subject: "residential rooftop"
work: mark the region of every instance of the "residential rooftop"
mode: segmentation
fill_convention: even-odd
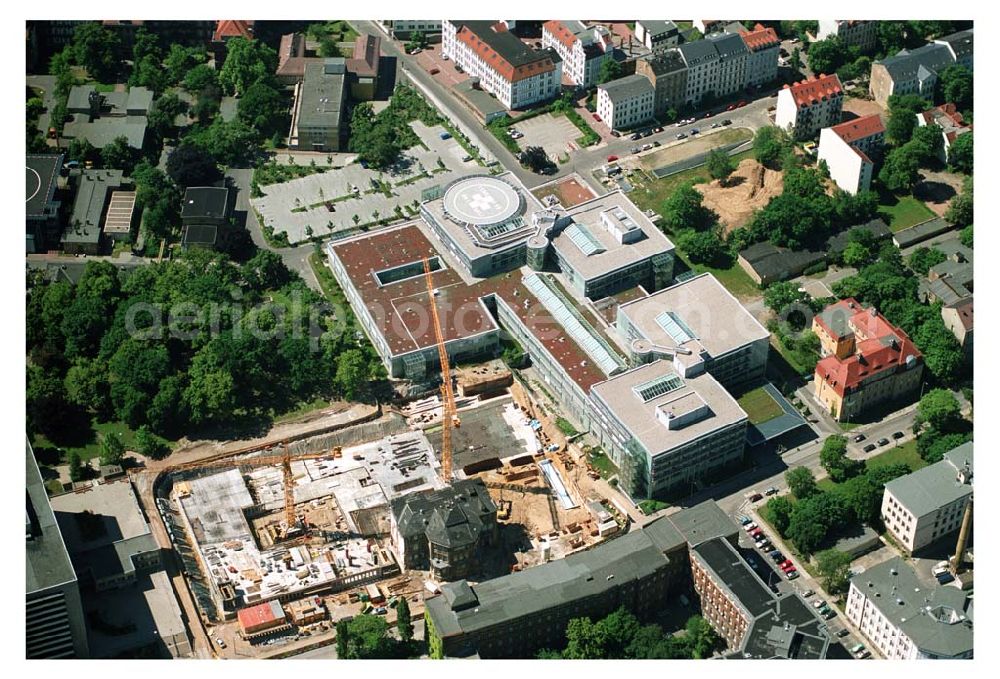
[[[486,20],[464,21],[452,21],[457,28],[456,37],[458,41],[469,46],[477,55],[501,75],[505,80],[514,82],[555,70],[555,64],[561,61],[553,50],[534,51],[508,30],[503,22]]]
[[[647,78],[641,75],[634,74],[598,85],[598,90],[604,90],[610,100],[614,103],[632,99],[647,94],[652,94],[654,90],[653,86]]]
[[[972,478],[974,470],[973,443],[968,442],[946,453],[942,460],[911,473],[893,480],[886,484],[886,491],[890,492],[904,507],[916,517],[924,516],[973,493]]]
[[[654,459],[659,454],[668,452],[711,433],[746,420],[747,415],[732,396],[707,371],[695,376],[681,377],[669,360],[657,360],[622,373],[592,386],[592,392]]]
[[[650,342],[657,347],[688,349],[696,355],[703,351],[714,359],[759,340],[769,338],[769,333],[739,301],[710,273],[704,273],[647,296],[621,305],[618,312]]]
[[[844,94],[839,78],[836,74],[830,75],[821,74],[817,77],[807,79],[791,85],[786,84],[783,88],[790,92],[796,105],[800,107],[807,107],[826,100]]]
[[[877,113],[872,115],[856,118],[831,127],[831,130],[847,144],[852,144],[860,140],[885,132],[885,127],[880,117]]]
[[[954,62],[953,58],[949,49],[946,45],[935,43],[929,43],[913,50],[902,49],[896,55],[874,63],[883,65],[893,81],[907,81],[917,79],[924,80]]]
[[[752,53],[760,50],[780,46],[780,41],[774,29],[770,27],[766,27],[759,23],[757,23],[752,30],[740,33],[747,47]]]

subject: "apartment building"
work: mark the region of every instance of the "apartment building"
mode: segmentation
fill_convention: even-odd
[[[661,359],[669,360],[683,377],[706,371],[728,390],[737,390],[762,380],[765,374],[770,334],[711,273],[704,273],[654,293],[620,305],[617,310],[616,331],[630,349],[630,359],[633,364],[642,364]]]
[[[342,127],[347,98],[345,90],[347,80],[346,59],[338,57],[319,60],[305,64],[303,80],[295,86],[295,95],[289,140],[289,147],[311,151],[338,151],[341,147]]]
[[[597,86],[597,113],[612,129],[621,130],[628,129],[652,120],[654,116],[654,98],[655,90],[649,79],[641,75],[632,75]]]
[[[607,60],[612,58],[613,47],[611,35],[606,27],[598,25],[589,27],[578,21],[564,20],[551,20],[544,23],[542,29],[542,46],[556,51],[563,63],[563,72],[576,87],[587,89],[597,83],[601,66]]]
[[[430,657],[533,658],[539,649],[556,647],[565,642],[565,630],[570,619],[587,616],[596,621],[623,606],[642,619],[660,611],[688,587],[691,579],[688,551],[691,545],[720,537],[734,544],[738,537],[738,527],[713,501],[707,501],[666,517],[659,518],[614,540],[526,570],[477,583],[461,582],[443,584],[441,593],[426,600],[426,633]]]
[[[78,582],[72,563],[46,492],[43,480],[30,443],[26,441],[26,567],[26,591],[25,650],[27,659],[89,658],[88,641]]]
[[[726,97],[744,89],[748,83],[748,60],[750,52],[743,38],[737,33],[727,33],[708,35],[705,39],[713,44],[718,58],[717,63],[718,74],[716,82],[715,97]],[[775,61],[778,53],[774,53]]]
[[[910,565],[900,557],[895,557],[852,577],[845,611],[848,618],[884,657],[891,660],[926,659],[965,659],[973,657],[973,602],[968,593],[954,586],[926,586],[917,577]]]
[[[900,545],[911,553],[957,532],[961,525],[965,510],[973,495],[973,442],[968,442],[946,453],[941,461],[886,483],[881,509],[881,518],[886,528]]]
[[[920,113],[916,114],[918,126],[936,125],[940,128],[943,139],[943,144],[938,157],[941,162],[947,162],[948,154],[952,145],[960,135],[972,132],[972,126],[965,123],[962,115],[953,103],[947,103]]]
[[[878,114],[857,118],[821,130],[817,159],[827,163],[831,179],[843,190],[853,195],[869,189],[874,172],[875,165],[881,161],[884,144],[885,128]]]
[[[471,76],[478,79],[482,89],[492,94],[508,109],[520,109],[556,96],[560,93],[563,63],[557,52],[551,48],[535,52],[509,31],[510,21],[455,21],[445,20],[442,25],[442,54],[452,59]]]
[[[940,71],[956,63],[972,69],[973,59],[973,33],[971,29],[943,37],[913,50],[902,50],[894,56],[873,63],[870,78],[870,91],[875,101],[885,109],[888,105],[889,96],[913,94],[932,100]]]
[[[730,541],[720,538],[714,538],[693,546],[690,550],[692,581],[701,609],[701,614],[725,641],[728,649],[724,657],[735,659],[823,659],[834,642],[816,611],[796,593],[777,593],[750,567]]]
[[[496,518],[497,509],[482,481],[478,478],[459,481],[444,489],[406,495],[391,502],[390,531],[393,547],[399,563],[404,570],[429,570],[435,579],[451,581],[469,576],[477,566],[480,550],[495,543],[498,533]]]
[[[974,302],[972,296],[950,304],[944,305],[941,310],[941,315],[946,327],[952,332],[962,347],[964,356],[967,361],[972,359],[974,351]]]
[[[686,92],[688,69],[679,51],[673,49],[635,61],[636,74],[647,78],[654,87],[654,103],[653,108],[654,116],[661,119],[671,109],[677,110],[683,105]]]
[[[635,23],[635,38],[655,54],[660,54],[671,48],[677,47],[682,39],[680,31],[676,24],[672,21],[666,20],[640,20]]]
[[[786,130],[796,139],[807,139],[816,135],[822,128],[837,125],[841,120],[844,93],[838,75],[822,75],[807,79],[792,85],[786,85],[778,94],[775,123],[779,127]]]
[[[813,318],[812,330],[820,338],[822,359],[817,363],[814,378],[814,397],[837,421],[850,421],[871,408],[895,401],[913,400],[919,390],[923,372],[923,356],[905,333],[891,324],[873,308],[865,308],[852,298],[847,298],[827,307]]]
[[[878,21],[856,20],[838,20],[820,19],[817,40],[824,40],[835,36],[845,45],[856,45],[864,52],[869,52],[875,49]]]
[[[398,39],[409,39],[415,34],[423,34],[427,35],[440,34],[442,30],[442,20],[414,19],[405,19],[403,20],[378,20],[377,23],[387,32],[390,37]]]
[[[753,30],[745,31],[740,33],[748,51],[746,66],[746,86],[756,86],[776,80],[778,73],[778,60],[780,52],[780,41],[774,29],[770,27],[766,27],[758,23],[754,26]]]
[[[687,79],[684,97],[684,104],[689,105],[697,105],[705,95],[716,91],[718,82],[718,54],[712,41],[705,39],[682,44],[678,50],[687,68]]]
[[[620,487],[634,501],[692,491],[707,479],[740,461],[743,456],[748,419],[746,414],[731,395],[708,373],[681,375],[669,360],[658,360],[632,369],[592,386],[590,397],[590,426],[592,434],[620,470]]]

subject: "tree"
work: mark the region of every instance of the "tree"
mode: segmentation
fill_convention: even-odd
[[[249,87],[239,101],[237,114],[244,122],[263,136],[268,136],[282,127],[287,109],[287,104],[285,99],[279,91],[265,82],[257,82]]]
[[[898,147],[908,142],[917,126],[916,114],[928,109],[928,102],[918,95],[890,95],[888,102],[889,116],[886,125],[886,133],[890,142]]]
[[[396,606],[397,616],[397,630],[403,643],[407,644],[413,639],[414,631],[413,625],[411,621],[411,615],[408,603],[405,596],[399,598]]]
[[[340,354],[337,358],[337,367],[334,380],[337,386],[346,399],[353,400],[365,392],[369,376],[367,363],[361,351],[356,349],[350,349]]]
[[[974,215],[973,206],[973,184],[972,177],[970,174],[963,182],[962,190],[959,195],[953,198],[945,216],[948,221],[960,227],[968,226],[972,224]]]
[[[973,72],[966,67],[959,64],[951,64],[941,71],[938,78],[937,86],[939,93],[938,102],[943,103],[954,103],[959,111],[966,111],[972,108],[973,100]]]
[[[284,263],[280,255],[268,250],[258,250],[254,256],[242,266],[242,274],[245,280],[252,285],[262,290],[279,290],[292,280],[292,273]]]
[[[182,187],[203,186],[209,185],[218,179],[220,172],[212,155],[199,146],[184,142],[174,149],[167,157],[166,170],[172,180]]]
[[[794,507],[788,527],[787,536],[803,554],[811,554],[823,541],[831,530],[842,526],[849,516],[849,510],[841,497],[833,493],[817,493],[799,501]]]
[[[784,536],[788,528],[793,508],[791,501],[786,496],[777,496],[771,498],[766,504],[771,520],[772,524],[779,534]]]
[[[721,640],[707,620],[698,614],[688,620],[685,627],[685,636],[691,650],[691,658],[696,659],[702,659],[711,656],[712,651],[721,644]]]
[[[541,173],[554,165],[547,155],[542,147],[534,146],[530,146],[525,148],[521,155],[520,160],[523,165],[532,171],[537,173]]]
[[[910,149],[904,147],[895,149],[889,152],[879,173],[879,181],[889,190],[896,193],[909,193],[919,179],[919,172],[920,164],[918,155]]]
[[[686,254],[692,263],[699,264],[704,264],[721,268],[728,268],[732,263],[733,255],[728,245],[715,233],[711,231],[699,231],[687,230],[682,232],[678,240],[681,248]]]
[[[603,84],[622,77],[622,67],[619,62],[612,58],[605,58],[599,69],[598,76],[598,84]]]
[[[67,398],[69,402],[87,410],[93,414],[102,415],[108,411],[110,395],[106,363],[97,359],[80,358],[68,369],[64,382]]]
[[[97,155],[97,151],[86,138],[75,138],[70,143],[68,149],[68,159],[82,163],[87,160],[93,160]]]
[[[570,619],[566,629],[567,645],[562,654],[564,659],[601,659],[607,657],[605,653],[605,634],[603,629],[597,625],[588,617]]]
[[[848,266],[859,267],[871,261],[873,254],[871,250],[863,244],[857,241],[848,243],[842,254],[843,263]]]
[[[195,66],[184,75],[183,83],[184,89],[191,93],[202,93],[206,88],[219,86],[219,79],[218,72],[213,68],[206,64],[200,64]]]
[[[174,121],[177,116],[188,111],[188,104],[178,98],[174,91],[163,95],[152,104],[147,116],[147,121],[150,128],[159,140],[175,136],[175,128]]]
[[[163,69],[163,54],[156,36],[143,28],[136,30],[133,49],[133,68],[128,83],[131,87],[140,86],[145,87],[155,92],[161,92],[168,84],[166,74]]]
[[[121,170],[125,175],[130,176],[135,166],[137,159],[137,155],[128,142],[126,136],[120,136],[104,146],[101,150],[101,159],[103,167]]]
[[[800,48],[796,47],[793,50],[790,56],[789,63],[792,68],[797,70],[801,69],[802,65],[801,52]]]
[[[850,56],[846,45],[836,36],[832,36],[824,40],[815,42],[809,45],[807,59],[810,70],[817,74],[822,73],[835,73],[849,60]]]
[[[772,168],[776,167],[790,145],[787,135],[783,130],[773,126],[764,126],[757,130],[754,137],[753,146],[754,158],[761,164]]]
[[[943,154],[943,137],[940,129],[936,125],[918,126],[914,131],[910,141],[903,147],[913,151],[916,155],[917,159],[921,166],[926,167],[933,166]]]
[[[930,268],[940,263],[944,262],[947,258],[945,254],[936,248],[920,247],[910,255],[907,264],[915,272],[923,276],[926,276]]]
[[[147,425],[143,425],[136,431],[135,438],[135,443],[137,451],[142,456],[153,459],[162,459],[170,450],[168,445],[152,433]]]
[[[204,65],[207,55],[204,49],[197,47],[188,47],[178,44],[172,44],[163,62],[163,66],[167,82],[172,85],[176,85],[180,83],[198,67]],[[194,89],[200,90],[201,86]]]
[[[925,424],[939,431],[954,431],[957,425],[962,421],[961,408],[957,399],[951,391],[947,389],[936,388],[929,391],[921,397],[917,408],[915,424],[919,426]]]
[[[84,464],[78,452],[72,450],[69,454],[69,477],[72,482],[77,482],[85,480],[88,474],[89,466]]]
[[[219,74],[219,81],[226,93],[241,97],[254,84],[266,78],[270,78],[277,66],[277,54],[274,50],[259,40],[236,37],[228,40],[226,46],[227,52],[225,61]]]
[[[974,244],[973,231],[973,227],[970,223],[970,225],[961,229],[960,234],[960,242],[966,247],[972,248]]]
[[[124,457],[125,449],[120,437],[116,434],[110,433],[103,438],[101,445],[101,463],[105,465],[120,465]]]
[[[399,656],[396,642],[388,635],[388,626],[384,618],[370,614],[363,614],[355,617],[342,626],[339,622],[337,628],[337,637],[338,657],[342,659],[391,659]]]
[[[821,464],[834,482],[839,483],[860,472],[865,467],[863,463],[847,457],[847,438],[842,436],[830,436],[824,442],[820,457]]]
[[[764,291],[763,300],[766,307],[775,313],[780,315],[784,313],[789,306],[796,305],[808,306],[811,298],[804,290],[800,290],[799,284],[792,281],[781,281],[770,284]]]
[[[819,552],[815,555],[818,573],[823,582],[824,589],[830,594],[836,596],[844,594],[849,590],[851,576],[850,565],[852,560],[850,554],[834,549],[830,549]]]
[[[703,205],[703,195],[690,184],[686,183],[677,188],[664,203],[663,209],[664,219],[664,225],[669,232],[676,233],[684,229],[703,230],[715,224],[717,220],[717,215]]]
[[[785,473],[785,479],[792,494],[799,500],[805,499],[819,492],[813,473],[806,467],[795,467]]]
[[[116,77],[121,58],[121,41],[117,32],[104,28],[99,22],[86,22],[75,26],[72,44],[73,56],[76,63],[84,67],[90,76],[98,80],[111,80]]]
[[[732,174],[735,170],[736,166],[731,156],[718,148],[710,152],[706,160],[706,167],[710,175],[719,181],[720,185],[725,185]]]
[[[954,170],[969,175],[973,174],[973,134],[971,131],[960,135],[951,144],[948,150],[947,157],[948,165]]]

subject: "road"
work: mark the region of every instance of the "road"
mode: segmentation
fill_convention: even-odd
[[[539,175],[522,168],[517,160],[492,134],[485,130],[475,115],[454,97],[452,93],[422,68],[393,41],[387,35],[382,44],[383,53],[395,57],[403,73],[437,105],[440,111],[460,126],[480,149],[485,149],[529,189],[552,180],[575,172],[585,176],[604,163],[608,155],[628,156],[635,142],[626,137],[571,153],[569,162],[559,166],[556,175]],[[766,108],[775,105],[777,85],[763,90],[744,107],[728,112],[724,110],[706,118],[703,113],[699,115],[697,124],[683,128],[688,133],[692,127],[709,129],[713,123],[727,118],[733,120],[733,126],[742,126],[755,130],[769,123]],[[673,141],[678,130],[668,125],[663,132],[643,139],[641,143]],[[350,21],[357,31],[385,35],[384,31],[372,21]]]

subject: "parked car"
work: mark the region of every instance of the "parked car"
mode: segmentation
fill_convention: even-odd
[[[775,550],[771,552],[770,551],[769,556],[773,562],[777,563],[781,562],[785,560],[785,556],[779,550]]]
[[[607,160],[610,164],[610,162],[614,162],[618,160],[618,156],[614,155],[608,155]]]
[[[874,444],[867,444],[863,449],[866,453],[874,451],[876,449],[876,445]]]
[[[744,527],[747,532],[749,532],[757,528],[758,528],[758,526],[755,522],[751,521],[748,523],[744,524]]]
[[[779,491],[776,487],[772,486],[763,491],[766,496],[771,496],[777,494]]]
[[[812,606],[816,609],[820,609],[825,606],[826,606],[826,604],[825,600],[819,599],[813,602],[812,601]]]
[[[799,575],[797,571],[796,570],[792,570],[785,573],[786,577],[789,581],[796,579]]]
[[[749,535],[753,537],[754,538],[758,537],[757,536],[762,534],[762,530],[758,527],[753,529],[749,531]]]
[[[601,118],[596,112],[592,114],[595,121],[600,122],[603,120]]]
[[[663,132],[663,128],[661,127],[656,127],[653,129],[653,133],[661,133]]]
[[[772,543],[766,539],[756,544],[757,546],[762,552],[766,553],[773,548]]]
[[[892,439],[896,440],[900,439],[904,437],[904,433],[900,431],[899,431],[892,433]]]
[[[865,434],[859,434],[853,438],[854,443],[859,443],[865,440],[866,438]]]
[[[617,137],[621,137],[621,132],[617,130],[612,130],[611,133],[612,136]]]
[[[740,524],[744,526],[751,522],[752,520],[748,517],[744,515],[737,515],[737,521],[741,523]]]
[[[652,144],[655,147],[659,147],[661,146],[661,142],[657,140],[655,141],[653,141]]]
[[[693,128],[690,133],[693,135],[699,134],[700,132],[698,128]]]
[[[435,75],[441,72],[440,71],[439,67],[435,66],[429,70],[430,75]]]
[[[803,592],[802,592],[801,596],[804,598],[808,598],[814,595],[814,590],[810,589],[808,589]]]
[[[688,136],[684,133],[679,133],[676,135],[676,139],[680,140],[688,138],[686,137]]]
[[[728,126],[732,124],[732,121],[728,119],[724,119],[721,124],[724,126]]]
[[[826,611],[821,614],[823,618],[828,620],[833,617],[837,615],[836,611],[833,609],[828,607]]]
[[[864,659],[868,658],[872,655],[871,654],[869,650],[866,649],[857,654],[856,658],[859,659]]]
[[[762,499],[763,499],[763,495],[760,493],[754,493],[754,494],[749,497],[751,498],[749,498],[751,502],[756,502]]]
[[[219,647],[225,649],[227,646],[226,642],[220,637],[219,637],[215,639],[216,642]]]
[[[632,146],[634,147],[631,147],[630,151],[632,154],[636,154],[640,152],[640,147],[636,146]]]
[[[743,107],[747,105],[747,102],[744,100],[740,100],[736,105],[737,108],[739,108]]]
[[[848,635],[850,632],[847,628],[843,628],[837,632],[836,635],[838,638],[842,638]]]
[[[720,127],[721,123],[717,122],[713,122],[711,126],[712,129],[715,129]]]
[[[783,565],[782,564],[781,569],[784,573],[788,573],[792,571],[796,571],[798,569],[793,565]]]
[[[877,441],[879,447],[887,446],[890,442],[888,438],[882,438]]]
[[[731,111],[735,110],[736,106],[736,104],[735,103],[728,106],[727,105],[726,111]]]
[[[650,150],[654,148],[652,143],[647,143],[642,146],[642,150],[645,151]]]
[[[865,649],[864,645],[861,643],[857,643],[848,650],[853,655],[857,654]]]
[[[634,132],[630,137],[630,139],[634,141],[638,140],[642,137],[641,133],[637,132]]]

